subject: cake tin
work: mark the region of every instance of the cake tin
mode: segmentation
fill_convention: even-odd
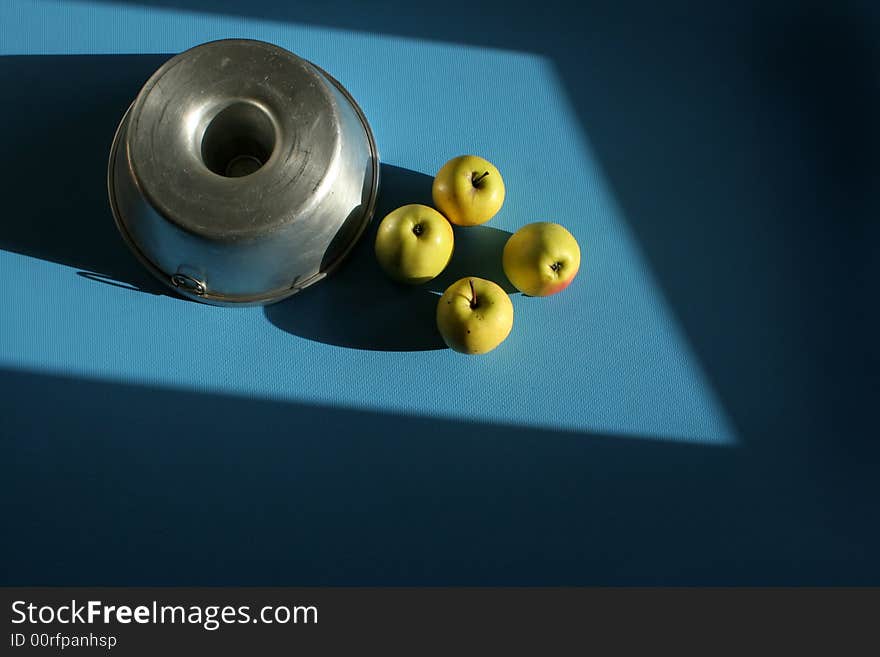
[[[372,218],[379,186],[379,158],[374,138],[363,112],[343,86],[321,68],[276,45],[252,40],[222,40],[199,45],[168,60],[150,77],[121,120],[113,140],[108,168],[108,192],[114,219],[126,243],[151,273],[186,297],[217,305],[265,304],[281,300],[324,278],[345,258]]]

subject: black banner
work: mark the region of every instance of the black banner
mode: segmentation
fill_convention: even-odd
[[[2,654],[223,655],[327,654],[412,655],[430,654],[471,655],[525,654],[544,655],[647,652],[671,649],[777,651],[787,654],[800,647],[836,654],[856,654],[877,649],[876,619],[880,589],[790,589],[382,588],[1,588],[5,622]]]

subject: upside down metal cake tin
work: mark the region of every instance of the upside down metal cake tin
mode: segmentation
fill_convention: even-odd
[[[379,157],[372,132],[362,111],[341,84],[317,66],[277,46],[253,40],[222,40],[199,45],[168,60],[150,77],[122,119],[112,145],[108,170],[108,189],[111,208],[120,233],[137,257],[155,276],[188,298],[219,305],[265,304],[275,302],[321,280],[345,258],[372,218],[379,186]]]

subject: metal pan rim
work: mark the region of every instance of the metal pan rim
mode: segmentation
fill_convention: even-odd
[[[324,69],[309,62],[320,73],[325,77],[350,104],[364,130],[370,148],[372,172],[369,198],[362,213],[358,229],[352,236],[345,248],[321,271],[304,281],[293,281],[290,286],[258,295],[240,296],[217,294],[206,291],[200,295],[175,283],[175,272],[165,272],[144,254],[128,231],[118,206],[116,196],[115,163],[119,153],[119,147],[135,101],[130,104],[117,127],[110,149],[107,179],[108,195],[114,221],[125,243],[142,265],[157,279],[180,295],[200,302],[218,306],[258,306],[280,302],[333,273],[342,263],[360,239],[373,218],[377,201],[380,181],[380,159],[374,135],[362,109],[345,87]],[[164,63],[156,73],[163,69]],[[234,41],[249,41],[240,39]]]

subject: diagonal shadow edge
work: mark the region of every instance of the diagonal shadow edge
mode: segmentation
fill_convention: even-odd
[[[861,583],[880,580],[878,564],[858,548],[861,536],[845,539],[814,512],[815,496],[807,494],[810,474],[791,468],[772,481],[760,476],[765,466],[746,450],[704,449],[705,445],[609,440],[602,436],[409,417],[36,374],[6,369],[0,371],[0,458],[11,466],[2,480],[2,511],[17,540],[4,542],[0,557],[17,565],[2,578],[5,585],[199,585],[275,585],[634,584]],[[779,487],[792,488],[792,495],[779,496]]]
[[[325,402],[279,397],[240,394],[222,390],[193,390],[186,387],[155,383],[135,382],[82,374],[65,373],[29,368],[2,363],[0,367],[0,393],[3,389],[2,379],[13,380],[17,377],[44,377],[48,380],[72,386],[76,383],[97,386],[118,386],[144,390],[163,396],[177,396],[181,398],[208,396],[216,406],[223,406],[222,399],[229,403],[279,405],[294,408],[305,406],[317,413],[333,413],[338,412],[354,417],[372,414],[389,417],[388,422],[441,423],[465,423],[477,429],[484,428],[494,436],[505,432],[532,431],[548,436],[575,437],[620,441],[625,440],[663,444],[690,445],[724,449],[736,449],[738,444],[725,440],[704,440],[696,438],[679,438],[673,435],[645,433],[641,434],[560,424],[556,425],[518,423],[482,418],[474,418],[390,410],[364,406],[337,405]],[[200,407],[204,402],[192,402]]]

